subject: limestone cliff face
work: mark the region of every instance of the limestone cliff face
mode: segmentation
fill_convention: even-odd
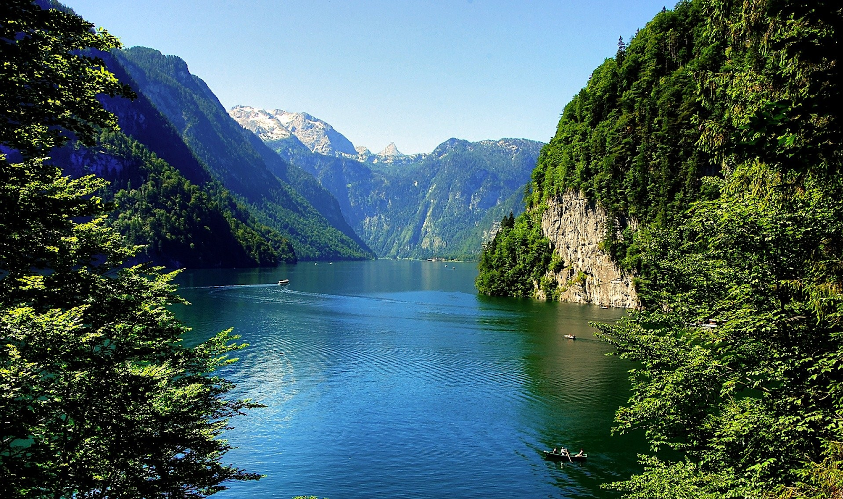
[[[632,282],[632,276],[623,273],[611,259],[599,246],[606,233],[608,215],[603,208],[588,200],[579,193],[569,192],[548,203],[548,207],[542,216],[542,231],[553,243],[557,254],[562,258],[565,267],[558,272],[549,271],[546,277],[555,287],[561,301],[596,304],[613,307],[635,308],[640,304]],[[536,294],[539,299],[548,299],[544,291],[537,289]]]

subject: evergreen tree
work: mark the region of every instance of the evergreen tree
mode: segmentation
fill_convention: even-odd
[[[186,328],[175,320],[167,305],[181,301],[170,281],[174,275],[143,267],[122,268],[121,263],[135,252],[104,224],[106,205],[94,194],[106,184],[95,177],[67,178],[46,158],[51,149],[74,137],[92,144],[100,127],[114,127],[115,120],[97,101],[99,94],[132,96],[90,51],[117,48],[117,40],[66,9],[43,9],[29,1],[5,0],[0,7],[0,156],[0,335],[0,497],[202,497],[224,488],[223,481],[253,479],[258,477],[220,461],[230,446],[219,438],[229,419],[255,404],[224,398],[233,384],[210,373],[233,360],[226,355],[239,347],[227,330],[195,348],[185,348],[180,339]]]
[[[622,36],[619,36],[617,46],[617,50],[616,54],[615,59],[618,64],[622,64],[626,48],[626,45],[624,41]]]

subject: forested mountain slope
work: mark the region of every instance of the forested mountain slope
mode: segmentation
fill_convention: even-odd
[[[542,150],[536,167],[531,174],[531,194],[527,199],[528,214],[516,222],[515,233],[503,232],[498,239],[530,239],[526,234],[535,233],[549,202],[569,191],[581,194],[608,213],[602,246],[624,271],[641,274],[638,246],[634,244],[634,227],[641,223],[663,226],[705,193],[701,178],[707,175],[717,175],[721,167],[712,154],[697,146],[702,134],[701,123],[706,122],[713,110],[703,104],[699,91],[699,74],[717,70],[723,59],[702,40],[702,12],[690,3],[680,3],[675,11],[664,11],[658,15],[627,44],[620,42],[616,55],[594,70],[587,84],[565,107],[553,138]],[[505,252],[502,245],[492,245],[484,258],[488,262],[481,273],[480,290],[493,294],[508,294],[507,288],[517,289],[516,294],[531,294],[543,286],[550,296],[556,287],[565,288],[571,283],[547,281],[539,284],[537,279],[550,268],[530,269],[531,278],[524,271],[500,275],[495,269],[521,267],[512,264],[521,252],[510,244]],[[552,241],[545,244],[530,244],[534,252],[548,251]],[[550,261],[549,256],[541,258],[537,255],[526,259]]]
[[[116,201],[117,208],[109,214],[111,222],[130,243],[144,246],[136,258],[177,268],[273,266],[280,262],[296,262],[296,256],[290,242],[277,231],[257,221],[243,203],[233,198],[219,182],[214,181],[204,165],[197,159],[165,117],[160,114],[142,93],[133,99],[101,97],[104,107],[116,116],[121,131],[100,132],[96,146],[86,147],[75,141],[54,151],[52,160],[67,173],[75,177],[94,173],[110,182],[106,199]],[[126,85],[137,87],[112,54],[99,53],[108,68]]]
[[[310,173],[337,199],[345,217],[353,228],[379,256],[406,258],[475,258],[497,221],[510,212],[520,213],[525,185],[537,160],[542,143],[523,139],[471,142],[455,139],[446,141],[429,154],[390,156],[365,155],[370,161],[361,161],[346,153],[321,154],[305,145],[283,125],[291,114],[276,110],[272,113],[239,105],[229,112],[243,126],[256,134],[282,158]],[[332,142],[327,137],[309,139],[324,149]],[[330,125],[305,114],[313,122],[341,137]],[[350,150],[350,142],[344,149]]]
[[[416,161],[392,165],[373,165],[349,159],[315,155],[299,159],[339,201],[350,223],[380,256],[423,258],[438,257],[475,258],[494,222],[510,212],[520,213],[524,189],[541,147],[541,143],[520,139],[507,139],[471,143],[463,140],[451,139]]]
[[[131,137],[119,132],[102,132],[96,147],[69,146],[54,152],[53,159],[65,172],[74,176],[93,174],[110,181],[107,198],[114,199],[117,207],[110,215],[111,224],[120,231],[129,243],[144,246],[138,258],[174,268],[189,268],[273,266],[280,262],[296,262],[296,256],[290,243],[279,233],[253,220],[244,206],[233,199],[223,187],[214,181],[199,185],[189,181],[178,171]]]
[[[246,205],[252,217],[262,224],[278,231],[291,241],[299,259],[372,258],[373,254],[357,236],[344,220],[334,199],[309,176],[285,163],[246,133],[229,117],[219,102],[202,80],[190,73],[184,61],[174,56],[166,56],[152,49],[136,47],[113,53],[137,86],[137,91],[148,97],[156,108],[169,120],[193,153],[208,169],[211,175]]]
[[[586,87],[566,106],[553,139],[544,149],[533,175],[526,213],[516,219],[508,219],[482,256],[478,288],[486,293],[522,295],[580,285],[591,277],[582,272],[566,283],[547,279],[574,263],[561,259],[557,241],[547,237],[541,217],[564,196],[581,196],[609,215],[601,246],[623,270],[636,276],[636,286],[644,308],[614,325],[599,326],[601,336],[616,346],[622,357],[636,361],[631,399],[616,415],[618,431],[644,431],[654,452],[643,459],[644,472],[614,486],[630,497],[668,498],[685,497],[832,498],[843,494],[843,386],[843,243],[843,148],[843,101],[839,60],[843,10],[839,2],[688,0],[662,12],[594,72]]]
[[[526,175],[535,164],[541,143],[524,139],[506,139],[471,142],[451,138],[415,164],[381,168],[384,174],[391,176],[394,183],[405,187],[406,197],[396,197],[389,212],[396,218],[395,235],[387,243],[391,245],[390,252],[400,253],[403,248],[415,248],[420,256],[440,254],[475,257],[492,228],[493,222],[509,212],[521,212],[519,204],[523,198]]]

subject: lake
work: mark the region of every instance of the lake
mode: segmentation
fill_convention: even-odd
[[[290,498],[299,494],[333,499],[378,498],[428,498],[617,497],[598,484],[624,478],[639,470],[635,456],[646,448],[640,436],[611,436],[613,413],[629,397],[628,362],[607,354],[612,348],[596,339],[588,321],[613,322],[624,312],[595,306],[482,297],[473,288],[477,264],[463,263],[378,260],[365,262],[303,263],[271,269],[187,271],[180,276],[181,294],[193,304],[176,310],[196,342],[231,326],[250,346],[239,353],[240,360],[222,373],[237,384],[235,395],[268,405],[234,420],[226,438],[238,448],[228,453],[225,461],[267,476],[258,482],[235,483],[214,498]],[[589,453],[586,464],[561,464],[542,460],[541,450],[562,446]],[[291,280],[287,287],[276,284],[282,277]],[[562,335],[576,334],[575,342]]]

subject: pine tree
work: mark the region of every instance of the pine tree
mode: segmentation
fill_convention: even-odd
[[[623,62],[626,49],[626,45],[624,41],[622,36],[619,36],[617,47],[618,47],[616,54],[615,59],[619,67]]]

